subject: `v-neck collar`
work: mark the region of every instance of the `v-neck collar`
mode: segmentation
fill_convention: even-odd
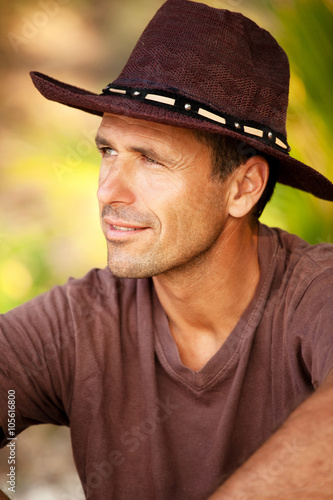
[[[210,388],[230,375],[242,355],[247,350],[243,349],[248,343],[252,343],[256,328],[263,314],[274,272],[275,265],[273,257],[277,250],[277,236],[275,232],[266,226],[259,224],[259,238],[258,249],[260,272],[260,278],[253,298],[241,316],[237,324],[221,347],[199,371],[195,371],[183,365],[181,361],[177,347],[169,328],[167,317],[160,303],[155,289],[153,295],[153,311],[155,331],[155,350],[160,363],[169,376],[193,390],[200,391]]]

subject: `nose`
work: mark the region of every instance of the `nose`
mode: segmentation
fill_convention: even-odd
[[[130,169],[122,162],[114,163],[106,172],[102,164],[99,180],[99,184],[97,194],[98,201],[103,205],[123,205],[133,204],[135,197],[133,190],[133,181]]]

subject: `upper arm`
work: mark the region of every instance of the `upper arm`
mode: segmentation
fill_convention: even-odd
[[[291,328],[291,340],[292,344],[298,351],[295,355],[299,356],[311,377],[311,382],[315,390],[324,383],[324,381],[332,378],[333,360],[333,276],[331,270],[320,276],[312,282],[305,292],[294,313]]]
[[[3,423],[7,421],[8,401],[8,394],[15,394],[15,435],[31,425],[39,423],[51,423],[63,425],[68,425],[68,418],[66,410],[69,406],[70,390],[70,365],[68,358],[73,356],[72,349],[74,342],[67,341],[71,330],[70,312],[63,289],[59,288],[47,293],[5,314],[0,316],[0,350],[2,354],[2,360],[0,366],[0,419]],[[2,433],[7,435],[7,429],[2,427]],[[63,348],[67,339],[66,349]]]

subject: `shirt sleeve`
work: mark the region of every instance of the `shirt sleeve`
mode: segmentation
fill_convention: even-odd
[[[321,385],[329,373],[333,368],[333,268],[319,276],[313,281],[304,294],[295,312],[293,323],[294,338],[299,346],[299,356],[311,378],[312,385],[317,388]]]
[[[72,386],[72,370],[75,348],[75,341],[73,324],[65,286],[55,288],[23,305],[18,307],[7,313],[0,316],[0,419],[5,437],[0,435],[0,444],[4,446],[8,432],[8,394],[15,395],[15,436],[29,426],[40,423],[51,423],[61,425],[69,425],[69,414]],[[10,397],[11,405],[14,397]]]

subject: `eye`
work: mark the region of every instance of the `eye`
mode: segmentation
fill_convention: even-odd
[[[142,152],[141,161],[142,161],[146,164],[151,165],[155,165],[159,166],[164,167],[165,165],[156,159],[143,153]]]
[[[99,150],[102,156],[102,157],[106,157],[117,156],[118,155],[117,151],[109,147],[100,147]]]
[[[149,157],[145,156],[144,157],[145,161],[148,163],[154,164],[158,164],[160,163],[155,160]]]

